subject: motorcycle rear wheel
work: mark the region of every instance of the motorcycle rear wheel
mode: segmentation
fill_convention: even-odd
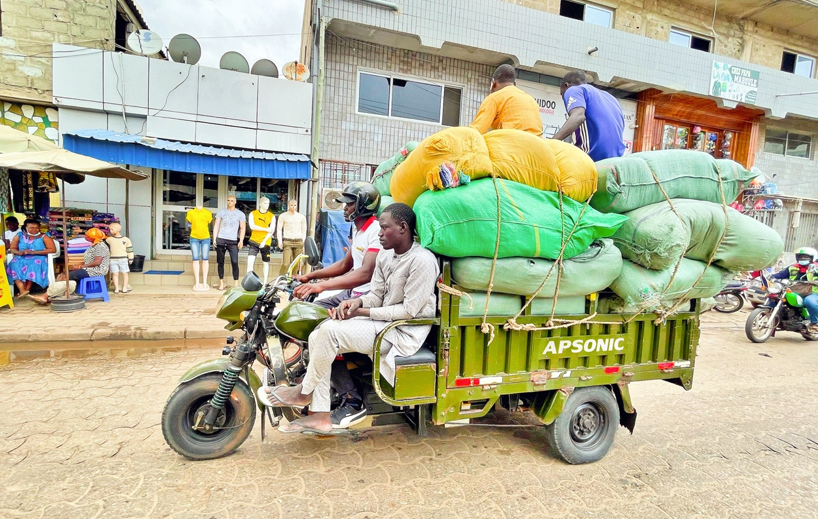
[[[216,424],[219,429],[209,433],[194,429],[197,414],[215,394],[222,378],[221,374],[209,374],[180,385],[176,388],[167,401],[162,416],[162,432],[167,443],[176,453],[193,460],[215,459],[231,454],[246,440],[252,430],[255,421],[256,409],[255,400],[251,391],[244,382],[240,381],[236,384]]]
[[[755,343],[764,343],[769,339],[776,327],[776,322],[769,322],[769,314],[772,310],[767,307],[761,307],[753,310],[750,314],[745,325],[745,332],[748,339]]]
[[[738,311],[744,306],[744,298],[739,294],[731,292],[727,293],[721,294],[715,296],[716,304],[714,308],[717,311],[723,313],[733,313]]]

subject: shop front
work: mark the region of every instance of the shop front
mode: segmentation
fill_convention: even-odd
[[[638,94],[637,117],[637,128],[634,147],[636,151],[668,149],[685,149],[706,152],[716,157],[735,160],[748,168],[752,166],[757,147],[759,124],[765,112],[741,106],[731,109],[717,107],[716,101],[683,94],[666,94],[652,88]]]
[[[211,211],[215,216],[219,209],[226,207],[226,200],[229,195],[235,196],[237,200],[237,208],[248,215],[255,209],[258,199],[263,196],[270,200],[270,209],[276,216],[287,210],[288,199],[298,198],[298,181],[283,179],[259,178],[163,170],[155,176],[155,234],[157,241],[154,246],[158,254],[189,254],[189,230],[185,223],[185,213],[193,207],[202,207]],[[245,241],[249,239],[250,232],[246,232]]]

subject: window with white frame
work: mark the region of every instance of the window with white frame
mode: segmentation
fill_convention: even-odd
[[[440,124],[446,126],[460,126],[460,119],[462,88],[395,76],[362,71],[358,72],[357,113],[406,119]]]
[[[712,39],[675,28],[671,28],[668,41],[672,44],[707,52],[711,52],[712,44]]]
[[[609,28],[613,26],[613,22],[614,10],[596,5],[577,2],[569,0],[561,0],[560,5],[560,16],[566,17]]]
[[[810,152],[812,136],[808,134],[797,133],[768,128],[765,133],[764,152],[801,158],[810,158]]]
[[[815,58],[788,51],[784,51],[782,57],[781,70],[787,72],[806,77],[812,78],[815,70]]]

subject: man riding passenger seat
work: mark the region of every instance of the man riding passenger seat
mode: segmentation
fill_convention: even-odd
[[[788,279],[794,281],[818,281],[818,266],[815,262],[818,252],[814,249],[807,246],[796,251],[796,263],[770,277],[779,280]],[[811,333],[818,333],[818,286],[813,286],[811,294],[804,298],[804,305],[809,314],[810,322],[808,330]]]
[[[437,260],[434,255],[414,241],[415,214],[407,204],[395,203],[386,208],[380,218],[381,229],[379,236],[384,251],[378,256],[369,293],[360,297],[343,301],[336,309],[330,311],[331,319],[325,321],[310,334],[309,342],[310,361],[302,384],[290,387],[259,388],[258,397],[265,405],[279,407],[299,407],[309,404],[311,414],[280,428],[282,433],[329,433],[335,428],[330,415],[330,373],[332,364],[338,353],[355,352],[373,356],[376,336],[392,322],[399,320],[434,317],[436,313],[435,287],[439,272]],[[385,335],[382,345],[381,372],[386,380],[394,384],[396,357],[411,356],[419,350],[431,330],[431,325],[395,327]]]
[[[344,258],[326,268],[296,277],[297,281],[304,283],[294,290],[293,295],[301,300],[312,294],[320,294],[325,291],[334,290],[343,290],[339,294],[323,299],[319,299],[313,302],[328,309],[335,309],[342,301],[359,297],[368,293],[377,257],[382,248],[379,239],[380,226],[376,216],[380,203],[380,194],[371,183],[359,181],[348,184],[337,201],[344,204],[344,216],[346,221],[353,222],[355,228],[351,245]],[[366,409],[347,368],[346,361],[340,358],[332,366],[332,385],[341,397],[342,402],[333,412],[333,423],[338,427],[347,427],[363,420],[366,416]],[[324,280],[317,283],[309,283],[310,280]]]

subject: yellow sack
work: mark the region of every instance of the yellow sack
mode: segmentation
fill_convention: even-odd
[[[394,200],[412,206],[417,198],[427,190],[427,181],[432,173],[437,173],[441,165],[448,162],[453,164],[457,170],[474,179],[490,176],[492,169],[489,153],[482,135],[474,129],[467,127],[452,127],[440,131],[424,139],[412,153],[395,169],[390,182],[390,193]]]
[[[598,177],[594,163],[584,152],[572,145],[551,139],[544,139],[524,131],[512,129],[490,131],[484,136],[491,160],[494,174],[502,178],[527,185],[545,191],[560,192],[560,187],[565,195],[577,201],[584,202],[596,191]]]

